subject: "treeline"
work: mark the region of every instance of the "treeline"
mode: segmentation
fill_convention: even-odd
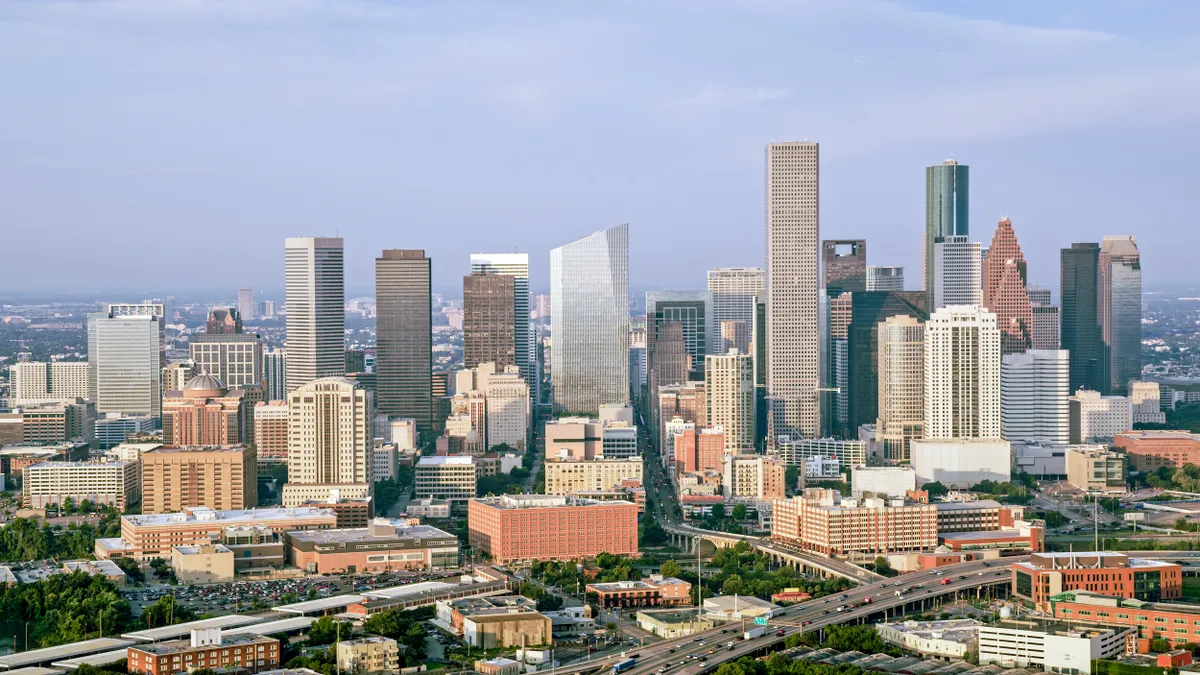
[[[0,610],[4,618],[2,624],[9,634],[16,636],[21,649],[52,646],[99,636],[102,629],[104,635],[117,635],[127,630],[133,621],[128,603],[122,598],[115,584],[105,577],[77,573],[56,575],[35,583],[0,588]],[[28,623],[28,645],[24,645],[25,623]]]
[[[104,511],[99,521],[95,526],[87,522],[77,525],[73,523],[65,528],[56,528],[32,518],[18,518],[8,523],[0,532],[0,560],[7,562],[45,560],[51,558],[84,558],[93,554],[97,538],[116,537],[120,535],[120,513],[110,508]]]

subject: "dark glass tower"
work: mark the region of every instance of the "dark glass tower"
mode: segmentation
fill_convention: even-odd
[[[1103,394],[1111,393],[1109,383],[1105,381],[1105,369],[1102,362],[1102,348],[1098,310],[1098,279],[1100,246],[1096,243],[1073,243],[1070,248],[1061,249],[1061,348],[1070,351],[1069,379],[1071,392],[1082,388],[1099,391]]]
[[[377,344],[376,349],[376,406],[379,413],[413,418],[420,429],[429,429],[433,423],[432,390],[432,346],[431,261],[422,250],[401,250],[391,249],[382,251],[382,257],[376,259]]]
[[[947,237],[958,235],[965,236],[969,234],[968,206],[969,202],[969,167],[954,160],[947,160],[941,165],[926,167],[926,224],[924,236],[924,259],[923,272],[925,293],[930,293],[934,287],[933,271],[934,244],[943,241]]]

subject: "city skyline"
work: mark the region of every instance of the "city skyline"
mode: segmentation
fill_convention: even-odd
[[[0,178],[12,191],[5,213],[13,246],[31,248],[40,232],[63,229],[60,276],[33,275],[32,258],[14,259],[13,289],[81,287],[95,255],[114,257],[119,242],[137,239],[156,260],[169,256],[168,240],[142,236],[160,227],[205,226],[214,242],[237,236],[240,245],[224,251],[202,243],[196,251],[235,287],[276,287],[280,237],[335,231],[347,240],[347,261],[367,261],[385,247],[422,246],[434,262],[434,289],[454,288],[472,249],[529,252],[532,289],[545,289],[550,246],[619,222],[630,222],[633,287],[701,287],[704,269],[763,264],[758,232],[712,247],[700,236],[677,241],[680,264],[664,270],[654,253],[682,231],[708,233],[756,229],[763,205],[759,154],[767,142],[808,137],[823,144],[824,237],[863,237],[880,253],[872,264],[905,266],[912,290],[920,285],[924,168],[954,157],[973,167],[970,219],[987,224],[1005,215],[1022,224],[1032,284],[1055,287],[1057,250],[1075,241],[1096,241],[1155,222],[1154,232],[1137,231],[1150,283],[1186,277],[1185,254],[1168,243],[1191,218],[1184,198],[1168,198],[1145,207],[1132,194],[1187,194],[1189,171],[1146,172],[1136,167],[1172,167],[1195,150],[1183,129],[1196,113],[1194,95],[1176,85],[1197,67],[1182,56],[1155,56],[1181,40],[1196,7],[1133,9],[1102,2],[1061,17],[1036,16],[1032,2],[969,8],[926,2],[786,8],[707,8],[675,14],[652,2],[620,21],[598,6],[579,18],[527,7],[506,17],[482,7],[403,12],[376,4],[328,3],[241,13],[215,3],[185,9],[100,2],[61,12],[26,3],[0,8],[0,39],[17,54],[57,54],[53,63],[0,76],[15,100],[3,113],[13,149],[0,164]],[[688,47],[699,66],[675,73],[649,50],[642,32],[672,18],[679,25],[672,44],[693,26],[744,22],[762,43],[721,70],[720,46]],[[429,90],[424,66],[394,67],[401,40],[373,39],[358,57],[335,49],[317,59],[325,17],[380,38],[413,32],[460,61],[428,67],[448,69],[445,96]],[[613,73],[594,56],[608,31],[618,31],[644,74],[609,97]],[[72,129],[56,111],[77,109],[91,90],[81,82],[113,86],[86,128]],[[156,66],[175,83],[168,99],[151,87],[158,79],[121,61],[129,51],[161,54]],[[567,144],[588,162],[536,152],[498,173],[497,162],[519,148]],[[607,101],[626,138],[592,133],[594,97]],[[113,291],[145,287],[136,265],[112,268],[100,282]],[[468,141],[478,160],[450,186],[440,178]],[[315,61],[321,74],[291,96],[340,104],[278,106]],[[223,37],[250,55],[235,68],[210,50]],[[798,48],[787,38],[796,26],[820,26],[821,39]],[[370,287],[369,263],[347,266],[347,288]],[[863,39],[847,40],[828,29],[848,19],[862,20]],[[815,82],[826,94],[800,113],[798,90]],[[129,31],[151,20],[161,23],[153,38],[126,41]],[[83,32],[89,40],[65,47],[47,35]],[[212,285],[206,278],[173,279],[174,291]],[[287,40],[291,50],[255,59],[272,40]],[[527,23],[519,45],[502,29],[514,20]],[[397,230],[458,233],[458,237],[415,237]],[[796,66],[815,57],[829,64],[817,73]],[[480,190],[503,198],[455,199]],[[208,101],[229,100],[215,120]],[[945,72],[934,90],[923,73]],[[470,18],[456,30],[444,18]],[[225,18],[245,31],[231,36]]]

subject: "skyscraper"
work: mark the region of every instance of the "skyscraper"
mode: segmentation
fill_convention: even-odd
[[[1140,254],[1134,236],[1105,236],[1099,253],[1098,308],[1107,390],[1116,396],[1127,393],[1129,381],[1141,379],[1141,275]]]
[[[767,395],[771,401],[770,424],[774,438],[781,434],[807,438],[817,437],[820,430],[820,346],[818,320],[819,172],[819,145],[813,142],[787,142],[769,144],[766,151],[767,336]]]
[[[289,361],[287,373],[287,389],[291,391],[317,378],[344,375],[344,282],[343,239],[337,238],[295,237],[285,239],[285,298],[287,306],[286,326]]]
[[[1108,394],[1110,383],[1104,380],[1104,370],[1101,363],[1100,317],[1098,310],[1098,282],[1100,245],[1095,243],[1073,243],[1070,248],[1061,249],[1061,347],[1070,353],[1070,386],[1072,393],[1082,388]]]
[[[932,286],[926,289],[927,294],[932,288],[931,307],[935,309],[955,305],[982,305],[982,276],[980,244],[976,242],[970,242],[967,237],[954,235],[944,238],[933,246]]]
[[[163,326],[162,305],[114,305],[106,306],[106,311],[89,313],[87,317],[88,361],[88,398],[95,402],[97,414],[122,413],[130,415],[147,415],[158,419],[161,415],[161,369],[166,364]]]
[[[1002,357],[1001,374],[1001,438],[1012,441],[1046,441],[1062,444],[1069,443],[1070,420],[1069,409],[1069,354],[1064,350],[1029,350],[1022,353],[1009,354]]]
[[[685,349],[690,358],[689,378],[697,381],[703,379],[705,354],[714,353],[713,344],[720,337],[713,324],[712,301],[709,293],[698,291],[647,291],[646,296],[646,324],[650,363],[654,361],[653,347],[658,326],[667,323],[680,323],[682,330]]]
[[[866,291],[904,291],[904,266],[868,266],[866,270]]]
[[[551,250],[551,310],[553,409],[558,412],[592,413],[605,403],[629,403],[628,353],[629,335],[628,258],[628,224],[605,230]]]
[[[344,499],[369,495],[372,487],[373,408],[371,394],[343,377],[319,378],[290,392],[288,396],[289,419],[288,430],[288,482],[284,487],[283,501],[285,506],[297,506],[306,501],[327,498],[331,489],[338,489]]]
[[[1031,307],[1033,321],[1030,338],[1030,348],[1037,350],[1056,350],[1060,348],[1060,308],[1052,303],[1050,289],[1027,285],[1027,291]]]
[[[841,432],[850,438],[857,438],[857,430],[861,425],[875,423],[878,417],[879,349],[880,331],[889,317],[910,317],[922,322],[928,318],[927,295],[919,291],[901,291],[897,292],[864,292],[851,294],[849,323],[846,328],[846,378],[844,386],[848,389],[847,406],[847,423]]]
[[[748,354],[731,350],[724,354],[706,356],[705,383],[707,410],[706,414],[709,425],[724,429],[725,451],[749,451],[755,449],[755,398],[753,357]]]
[[[878,342],[878,417],[876,423],[876,437],[883,447],[884,459],[895,462],[906,462],[911,460],[911,440],[924,438],[924,352],[925,324],[915,317],[899,315],[887,318],[879,327]]]
[[[926,170],[926,221],[924,241],[923,289],[928,292],[934,288],[934,245],[952,236],[969,236],[969,167],[951,159],[941,165],[929,166]]]
[[[433,422],[432,381],[432,316],[431,261],[422,250],[386,249],[376,261],[376,309],[377,317],[375,370],[378,396],[377,408],[380,413],[412,418],[421,430],[430,429]],[[289,352],[289,374],[291,366]]]
[[[764,297],[765,281],[764,271],[760,268],[718,268],[707,271],[708,290],[712,298],[712,315],[714,325],[719,327],[730,321],[739,322],[745,326],[747,334],[753,334],[756,302]],[[747,354],[752,351],[749,344],[743,345],[732,346]],[[729,331],[733,334],[738,334],[738,328],[731,327]]]
[[[249,288],[239,288],[238,293],[237,308],[239,313],[243,320],[251,320],[256,318],[256,304],[253,298],[253,289]]]
[[[828,295],[833,296],[843,292],[862,292],[867,290],[867,252],[865,240],[824,240],[822,244],[823,283]]]
[[[195,363],[196,373],[205,373],[215,376],[230,388],[242,388],[259,383],[263,369],[263,343],[256,334],[238,333],[240,334],[206,334],[193,336],[189,344],[189,356]]]
[[[262,356],[263,370],[262,380],[267,400],[272,401],[286,400],[287,394],[286,381],[287,359],[287,350],[280,348],[266,351]]]
[[[1010,219],[1002,218],[998,223],[987,258],[983,266],[983,306],[997,315],[1002,341],[1002,355],[1023,352],[1030,348],[1033,322],[1031,305],[1026,287],[1026,263]]]
[[[475,253],[470,256],[471,274],[482,273],[513,277],[514,319],[514,340],[516,347],[516,361],[522,377],[529,386],[532,394],[536,397],[541,381],[537,371],[537,360],[535,344],[536,333],[531,326],[531,302],[529,280],[529,265],[528,254],[518,253]],[[539,312],[539,319],[544,321],[545,317]]]
[[[995,314],[977,306],[949,306],[934,311],[926,325],[925,340],[925,437],[931,439],[966,438],[999,438],[1001,433],[1000,401],[1000,334]]]
[[[518,349],[525,352],[524,345],[518,345],[515,328],[520,319],[515,312],[515,277],[481,272],[465,276],[463,280],[463,320],[464,368],[473,368],[482,363],[493,362],[499,370],[510,365],[517,365]]]

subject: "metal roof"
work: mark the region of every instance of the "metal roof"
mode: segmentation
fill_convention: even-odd
[[[87,665],[100,667],[112,664],[127,658],[127,649],[120,649],[56,662],[51,665],[70,670],[75,669],[82,665]]]
[[[367,596],[356,594],[344,594],[272,607],[274,611],[302,614],[339,608],[362,602]]]
[[[40,664],[113,649],[121,647],[126,647],[135,643],[130,640],[109,637],[88,640],[45,648],[32,650],[0,656],[0,668],[9,669]]]
[[[123,637],[144,641],[157,641],[188,636],[191,630],[211,628],[227,628],[265,622],[265,617],[259,616],[239,615],[235,614],[217,617],[128,633],[122,635]]]
[[[279,633],[289,633],[307,629],[316,621],[316,617],[302,616],[296,616],[223,631],[224,635],[248,634],[261,636]]]

